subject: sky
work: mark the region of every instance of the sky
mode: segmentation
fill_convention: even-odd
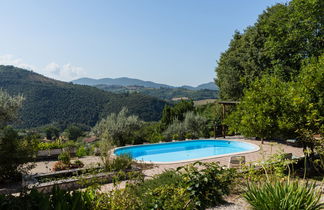
[[[281,0],[148,0],[32,0],[27,1],[9,0],[0,0],[0,64],[11,65],[28,69],[58,80],[69,81],[82,77],[99,78],[106,78],[129,77],[177,86],[186,85],[198,85],[202,83],[211,82],[217,76],[214,71],[221,53],[226,50],[235,30],[242,31],[247,27],[254,24],[260,14],[269,6],[279,3],[288,2]]]

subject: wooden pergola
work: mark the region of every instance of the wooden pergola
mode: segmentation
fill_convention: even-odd
[[[225,118],[226,108],[226,106],[234,106],[240,102],[238,101],[217,101],[215,102],[222,105],[222,122]],[[226,131],[225,126],[226,125],[222,124],[222,135],[225,139],[226,133]]]

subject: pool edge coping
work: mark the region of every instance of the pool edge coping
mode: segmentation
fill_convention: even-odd
[[[254,149],[247,151],[233,153],[218,155],[211,156],[200,158],[185,160],[176,161],[168,162],[161,162],[143,161],[134,159],[132,159],[138,163],[153,164],[157,165],[161,165],[176,164],[193,162],[198,161],[211,159],[223,157],[236,155],[253,153],[259,151],[260,149],[260,147],[258,145],[240,140],[230,139],[190,139],[192,140],[174,141],[170,142],[154,143],[150,144],[130,145],[121,147],[117,147],[112,150],[112,156],[115,157],[116,157],[115,152],[115,150],[122,148],[132,147],[150,145],[161,144],[168,143],[172,143],[188,141],[211,140],[216,141],[220,140],[221,141],[232,141],[245,143],[253,146],[255,148]]]

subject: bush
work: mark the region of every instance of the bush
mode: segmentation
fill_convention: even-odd
[[[168,126],[168,128],[164,131],[163,135],[169,140],[173,139],[178,140],[183,140],[187,138],[199,138],[199,137],[208,135],[208,127],[206,126],[207,122],[207,119],[201,116],[196,114],[193,112],[187,112],[184,116],[184,121],[182,122],[178,120],[174,120],[172,124]]]
[[[81,192],[83,191],[74,191],[70,192],[61,190],[55,186],[50,194],[45,194],[41,193],[36,190],[32,190],[28,193],[22,193],[18,196],[8,195],[0,195],[0,209],[4,210],[11,209],[23,210],[24,209],[75,209],[82,210],[91,209],[95,198],[94,193],[89,191]]]
[[[81,157],[88,155],[88,151],[87,150],[84,146],[80,146],[77,150],[76,152],[76,156],[80,158]]]
[[[76,146],[76,143],[72,141],[68,141],[64,143],[62,143],[59,141],[56,141],[52,142],[40,142],[38,145],[38,150],[45,150],[56,149],[60,149],[65,148],[72,147]]]
[[[66,164],[70,164],[71,156],[70,158],[70,153],[66,151],[62,152],[58,157],[58,161],[59,159],[62,163]]]
[[[196,208],[203,209],[208,207],[217,205],[224,202],[223,197],[224,195],[228,195],[230,192],[230,187],[234,180],[236,176],[235,169],[223,169],[219,164],[214,162],[208,163],[197,162],[177,169],[180,171],[182,176],[183,184],[190,196],[191,202]],[[204,169],[198,169],[202,167]]]
[[[138,117],[134,115],[128,116],[128,110],[124,107],[118,114],[114,113],[110,115],[106,118],[102,120],[98,123],[96,125],[92,130],[92,132],[95,136],[99,136],[102,138],[106,138],[102,136],[109,134],[108,135],[110,136],[109,140],[112,141],[113,144],[117,146],[123,146],[126,144],[133,144],[134,142],[135,135],[135,131],[139,130],[142,127],[143,123]]]
[[[277,180],[273,183],[269,182],[257,184],[249,184],[247,191],[243,196],[254,209],[265,209],[263,210],[272,209],[303,209],[318,210],[323,208],[324,204],[319,203],[321,195],[319,192],[315,191],[315,184],[311,185],[304,185],[297,182],[282,182]]]
[[[131,155],[127,154],[120,154],[122,155],[118,155],[115,159],[114,158],[110,167],[111,172],[112,171],[118,171],[123,170],[130,169],[133,161],[131,157]]]

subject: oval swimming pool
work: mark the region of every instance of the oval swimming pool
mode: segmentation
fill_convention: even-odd
[[[140,161],[156,163],[162,164],[191,161],[198,160],[206,159],[230,155],[252,152],[259,150],[259,147],[256,145],[244,142],[237,141],[221,140],[190,140],[188,141],[184,141],[164,143],[152,144],[144,145],[128,146],[115,149],[114,152],[115,155],[130,154],[133,159]]]

